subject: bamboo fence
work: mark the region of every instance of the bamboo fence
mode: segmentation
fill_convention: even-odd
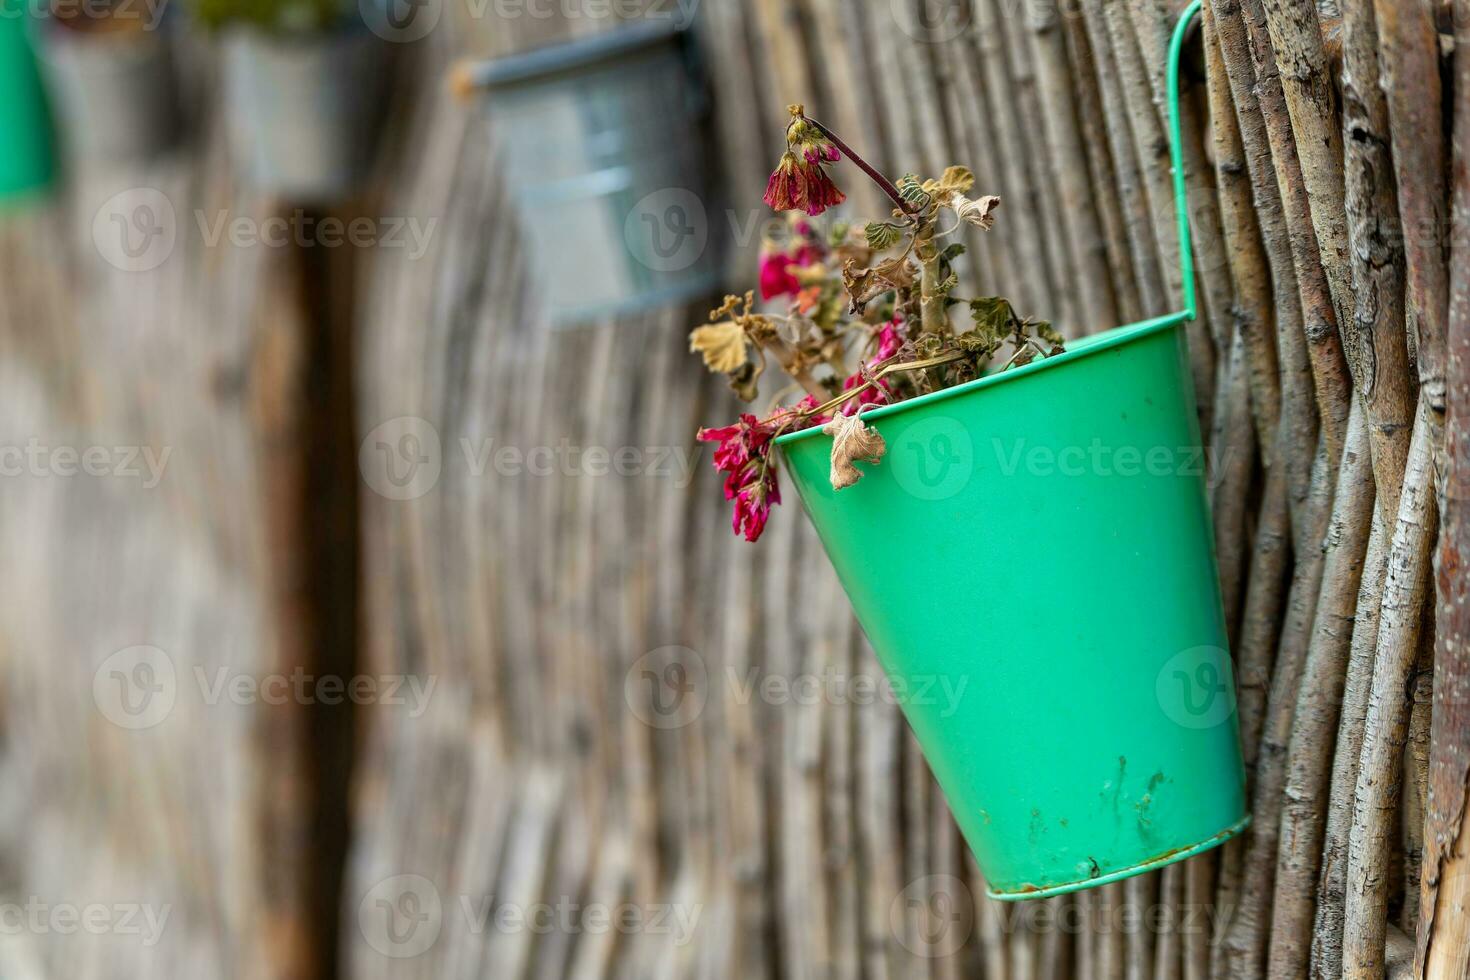
[[[0,899],[170,909],[156,944],[118,930],[0,929],[0,973],[8,977],[700,978],[1250,978],[1470,976],[1470,624],[1462,557],[1470,492],[1470,265],[1462,232],[1470,218],[1470,1],[1210,0],[1185,53],[1186,165],[1203,316],[1189,327],[1254,819],[1244,837],[1164,871],[1041,903],[992,903],[896,705],[855,692],[882,676],[815,537],[790,499],[756,547],[737,540],[694,429],[730,418],[736,405],[686,348],[704,303],[555,330],[545,324],[497,161],[512,133],[442,84],[455,58],[492,56],[615,27],[611,7],[579,2],[447,6],[429,38],[403,52],[375,190],[340,213],[432,221],[427,252],[209,245],[195,215],[276,213],[230,183],[208,84],[189,94],[206,132],[174,160],[144,172],[79,173],[57,200],[0,226],[0,444],[168,448],[161,481],[8,474],[0,483],[6,615],[0,621]],[[1162,96],[1173,0],[891,0],[705,0],[694,21],[714,92],[714,133],[727,199],[706,202],[710,229],[736,238],[736,276],[748,275],[786,102],[803,102],[889,173],[965,163],[1003,203],[995,231],[970,238],[965,288],[1004,294],[1075,336],[1177,307],[1180,284]],[[357,705],[201,701],[194,677],[298,672],[410,679],[430,696]],[[179,241],[168,261],[146,274],[115,269],[94,245],[93,218],[120,189],[159,190],[177,211]],[[165,721],[140,732],[117,725],[95,688],[120,650],[161,649],[177,677],[177,700]],[[506,448],[628,450],[626,473],[494,463]],[[408,433],[436,475],[407,495],[383,484],[374,453]],[[662,715],[647,677],[679,678],[684,708]],[[855,213],[875,213],[878,201],[849,177]],[[1018,608],[1056,600],[1016,582]]]

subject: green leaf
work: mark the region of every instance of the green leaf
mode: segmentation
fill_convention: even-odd
[[[925,206],[929,203],[931,195],[925,191],[919,179],[913,174],[904,174],[897,182],[897,187],[903,200],[911,204],[919,206]]]
[[[956,258],[966,253],[967,249],[965,244],[958,242],[949,244],[941,253],[939,257],[942,262],[951,262]]]
[[[1032,323],[1038,336],[1049,344],[1056,346],[1061,346],[1064,342],[1063,338],[1059,331],[1048,321],[1035,321]]]
[[[970,301],[971,316],[978,330],[988,337],[1001,337],[1009,332],[1014,315],[1010,302],[1002,297],[982,297]]]
[[[958,276],[952,273],[937,285],[936,290],[941,295],[948,293],[958,286]]]
[[[884,251],[896,244],[899,238],[900,230],[899,226],[884,222],[870,222],[864,228],[867,245],[875,251]]]
[[[956,335],[955,339],[959,347],[968,353],[987,358],[993,355],[1002,343],[1000,339],[983,335],[983,331],[977,330]]]

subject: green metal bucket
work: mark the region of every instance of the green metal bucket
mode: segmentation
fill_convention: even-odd
[[[1021,899],[1058,894],[1129,877],[1209,849],[1243,830],[1248,818],[1229,655],[1205,484],[1205,462],[1182,325],[1194,317],[1193,275],[1186,257],[1186,310],[1088,337],[1061,354],[862,415],[886,439],[887,453],[855,486],[834,492],[829,481],[831,438],[814,428],[777,440],[794,483],[996,899]],[[1198,3],[1182,19],[1170,59],[1177,195],[1184,200],[1178,133],[1177,67],[1183,32]],[[1181,208],[1184,255],[1191,247]]]
[[[24,6],[13,0],[0,0],[0,125],[3,129],[5,152],[0,154],[0,201],[47,186],[51,181],[55,167],[51,124],[30,37],[30,19],[24,14]]]

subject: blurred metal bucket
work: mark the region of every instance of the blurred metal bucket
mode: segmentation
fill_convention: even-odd
[[[382,40],[364,29],[294,37],[271,35],[251,28],[227,32],[224,41],[224,95],[233,154],[252,187],[296,201],[323,204],[349,195],[369,169],[375,144],[386,55]]]
[[[41,24],[40,45],[53,106],[61,123],[62,141],[72,158],[125,163],[144,163],[171,148],[180,129],[173,51],[173,32],[166,24],[152,30],[77,30],[66,26],[50,16]]]
[[[49,113],[34,53],[28,18],[7,14],[0,17],[0,136],[4,141],[4,152],[0,154],[0,201],[6,203],[49,185],[54,175],[53,135]]]
[[[506,177],[519,211],[532,277],[554,323],[567,324],[602,316],[636,311],[709,294],[718,284],[720,246],[728,228],[713,200],[703,132],[708,100],[685,35],[674,23],[644,23],[599,36],[503,59],[474,69],[473,84],[490,90],[490,109],[505,148]]]

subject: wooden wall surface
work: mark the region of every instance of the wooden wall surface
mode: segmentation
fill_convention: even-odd
[[[1452,359],[1470,324],[1448,219],[1452,191],[1436,99],[1454,116],[1467,91],[1437,69],[1434,5],[1213,0],[1186,67],[1188,181],[1204,316],[1191,329],[1191,359],[1214,463],[1210,483],[1256,821],[1248,836],[1210,855],[1092,893],[1017,906],[992,903],[895,705],[751,695],[752,679],[880,675],[819,544],[791,498],[756,547],[737,540],[694,430],[736,410],[686,348],[703,303],[555,331],[544,322],[498,162],[513,134],[442,84],[454,57],[495,55],[616,26],[579,3],[453,8],[403,60],[380,177],[354,213],[433,224],[426,255],[381,246],[356,255],[207,245],[192,228],[156,271],[116,270],[92,240],[92,219],[119,188],[156,187],[189,225],[200,208],[263,218],[271,205],[233,191],[213,123],[189,150],[157,172],[82,176],[54,203],[5,223],[1,444],[170,447],[165,479],[23,477],[0,480],[0,574],[10,598],[0,625],[0,763],[5,779],[0,885],[7,898],[170,906],[161,940],[0,929],[0,971],[9,976],[434,977],[1212,977],[1378,975],[1428,963],[1434,976],[1465,976],[1463,812],[1463,612],[1446,603],[1436,627],[1429,559],[1440,511],[1454,525],[1465,361]],[[996,231],[972,240],[966,288],[1005,293],[1074,336],[1176,306],[1180,290],[1161,102],[1164,45],[1178,5],[1157,0],[975,0],[921,10],[906,0],[704,0],[695,20],[715,91],[715,136],[737,228],[752,216],[779,143],[783,105],[800,100],[891,173],[965,163],[1004,201]],[[258,677],[294,671],[411,679],[427,696],[350,708],[205,702],[194,668]],[[93,688],[138,644],[163,650],[177,678],[174,710],[141,732],[118,726]],[[565,446],[635,449],[635,475],[511,472],[483,453]],[[675,662],[692,681],[685,714],[661,715],[646,682]],[[1463,591],[1454,536],[1446,535],[1439,593]],[[568,908],[642,915],[643,928],[601,928]],[[426,467],[406,490],[386,478],[397,453]],[[850,176],[855,211],[878,203]]]

